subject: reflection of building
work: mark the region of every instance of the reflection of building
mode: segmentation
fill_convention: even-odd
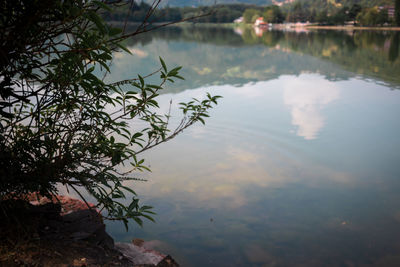
[[[242,36],[243,34],[243,29],[238,27],[236,27],[235,29],[234,27],[234,32],[239,35]]]
[[[263,17],[258,17],[260,18],[257,18],[254,24],[254,26],[259,27],[266,27],[268,26],[266,22],[265,23]]]
[[[254,29],[256,36],[260,37],[264,36],[263,35],[266,30],[264,27],[255,27]]]

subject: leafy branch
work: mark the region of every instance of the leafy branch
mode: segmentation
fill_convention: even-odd
[[[86,203],[83,191],[87,191],[97,202],[97,207],[106,219],[122,221],[127,228],[130,219],[142,226],[143,218],[153,220],[151,206],[141,206],[133,188],[126,186],[127,181],[144,181],[136,176],[141,172],[150,170],[139,156],[143,152],[172,139],[196,122],[204,123],[212,107],[217,104],[218,96],[207,95],[203,101],[195,100],[180,104],[182,117],[177,127],[170,128],[170,109],[168,114],[161,114],[157,99],[165,84],[183,78],[180,74],[181,66],[170,69],[160,57],[160,68],[146,76],[108,83],[104,82],[104,77],[109,73],[114,51],[129,51],[122,41],[148,31],[148,20],[161,1],[155,1],[142,24],[135,32],[129,33],[109,25],[102,20],[101,14],[121,2],[75,0],[38,1],[19,0],[15,1],[8,0],[1,6],[3,14],[0,24],[0,41],[3,45],[0,55],[0,169],[0,200],[7,198],[11,194],[20,196],[34,191],[45,196],[57,195],[59,184],[76,191]],[[148,84],[145,79],[158,74],[160,79],[158,84]],[[132,198],[128,204],[123,203],[128,195]],[[99,69],[103,75],[98,75]]]

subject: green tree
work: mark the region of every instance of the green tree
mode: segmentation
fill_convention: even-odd
[[[376,24],[378,25],[382,25],[386,23],[389,23],[388,10],[386,9],[381,9],[383,10],[379,10],[376,20]]]
[[[271,23],[274,22],[275,18],[275,15],[272,9],[267,9],[263,14],[264,21],[267,22]]]
[[[296,1],[293,6],[292,10],[288,14],[287,20],[293,22],[305,22],[307,18],[306,10],[302,4],[298,1]]]
[[[333,24],[337,25],[342,24],[344,24],[347,19],[348,19],[346,14],[348,13],[348,8],[344,7],[340,9],[335,13],[335,14],[331,16],[330,20]]]
[[[157,98],[166,83],[182,78],[179,74],[180,67],[169,69],[161,58],[161,68],[152,74],[159,76],[159,84],[150,84],[141,76],[122,81],[105,82],[104,77],[111,72],[109,68],[114,52],[123,50],[129,52],[122,42],[154,28],[147,22],[160,1],[156,1],[136,30],[132,33],[110,26],[100,18],[104,11],[111,12],[112,5],[105,1],[67,0],[6,0],[1,3],[0,39],[2,46],[0,63],[0,200],[33,192],[48,196],[57,195],[57,185],[61,184],[81,194],[85,190],[98,201],[98,207],[106,218],[122,221],[126,227],[130,218],[142,225],[142,218],[152,219],[151,207],[140,205],[133,189],[124,185],[126,181],[139,179],[135,176],[138,172],[149,170],[141,157],[141,153],[171,139],[188,127],[199,121],[203,123],[213,105],[217,103],[218,96],[207,95],[204,100],[194,100],[179,104],[184,116],[176,128],[170,128],[170,114],[159,113]],[[127,205],[121,202],[128,192],[133,196]],[[94,74],[101,71],[101,75]]]
[[[254,23],[255,19],[253,19],[259,17],[261,12],[259,10],[255,9],[246,9],[243,14],[243,18],[245,23]]]
[[[329,22],[328,21],[327,10],[322,10],[322,11],[318,13],[316,17],[316,21],[321,24],[325,24]]]
[[[395,0],[395,22],[397,26],[400,26],[400,0]]]
[[[354,21],[356,18],[359,12],[360,13],[362,11],[362,7],[358,4],[353,4],[350,9],[348,13],[348,19],[352,21]]]
[[[309,14],[308,19],[307,17],[308,21],[313,22],[315,22],[316,21],[317,13],[315,8],[313,8]]]
[[[279,7],[275,5],[274,5],[266,8],[263,14],[263,17],[266,22],[273,23],[281,23],[284,21],[284,17]]]
[[[375,8],[367,8],[362,10],[357,16],[357,20],[361,25],[366,26],[373,26],[378,24],[378,21],[379,13],[378,9],[374,7]]]

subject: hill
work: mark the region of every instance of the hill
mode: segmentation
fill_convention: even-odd
[[[351,6],[355,4],[358,4],[363,7],[381,6],[388,5],[394,5],[394,0],[298,0],[295,2],[299,2],[308,7],[311,7],[316,9],[316,10],[324,8],[334,7],[338,8],[346,6]],[[285,3],[289,1],[285,0]]]
[[[172,7],[188,7],[208,6],[216,4],[244,4],[255,5],[264,6],[273,4],[273,0],[163,0],[160,4],[161,7],[169,6]],[[154,2],[153,1],[153,0],[147,0],[144,2],[150,3]]]
[[[160,3],[161,7],[168,6],[173,7],[196,6],[194,7],[203,6],[207,6],[217,4],[244,4],[264,6],[273,4],[278,5],[288,4],[296,2],[299,2],[307,6],[315,7],[317,9],[324,8],[330,6],[338,7],[345,6],[350,6],[354,4],[359,4],[362,6],[389,5],[393,5],[395,0],[296,0],[298,1],[292,0],[164,0]],[[148,3],[153,3],[153,0],[144,0]]]

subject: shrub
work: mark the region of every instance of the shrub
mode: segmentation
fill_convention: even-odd
[[[57,187],[60,183],[81,195],[84,189],[97,200],[99,210],[105,210],[105,217],[114,220],[121,220],[127,228],[128,218],[142,225],[142,218],[152,219],[150,206],[140,206],[133,189],[125,186],[123,181],[136,180],[134,173],[149,170],[140,157],[141,153],[173,138],[195,122],[204,122],[210,108],[217,103],[218,96],[207,95],[204,101],[196,100],[181,104],[183,115],[181,123],[174,129],[169,128],[170,115],[158,112],[157,96],[163,89],[164,84],[182,78],[179,74],[180,67],[169,69],[160,57],[161,68],[152,75],[159,75],[161,81],[157,84],[149,84],[144,77],[138,76],[129,80],[106,83],[103,76],[95,75],[95,70],[100,70],[105,75],[110,73],[110,64],[113,58],[113,52],[123,50],[130,52],[121,42],[147,31],[152,28],[147,21],[159,3],[155,1],[142,23],[135,32],[128,32],[105,23],[101,17],[102,12],[110,10],[118,1],[54,0],[4,0],[1,5],[1,31],[0,38],[3,49],[0,58],[0,199],[9,198],[11,194],[20,196],[32,192],[38,192],[43,196],[57,195]],[[134,196],[127,206],[121,202],[127,192]],[[131,121],[140,121],[146,125],[141,128],[132,128]]]

